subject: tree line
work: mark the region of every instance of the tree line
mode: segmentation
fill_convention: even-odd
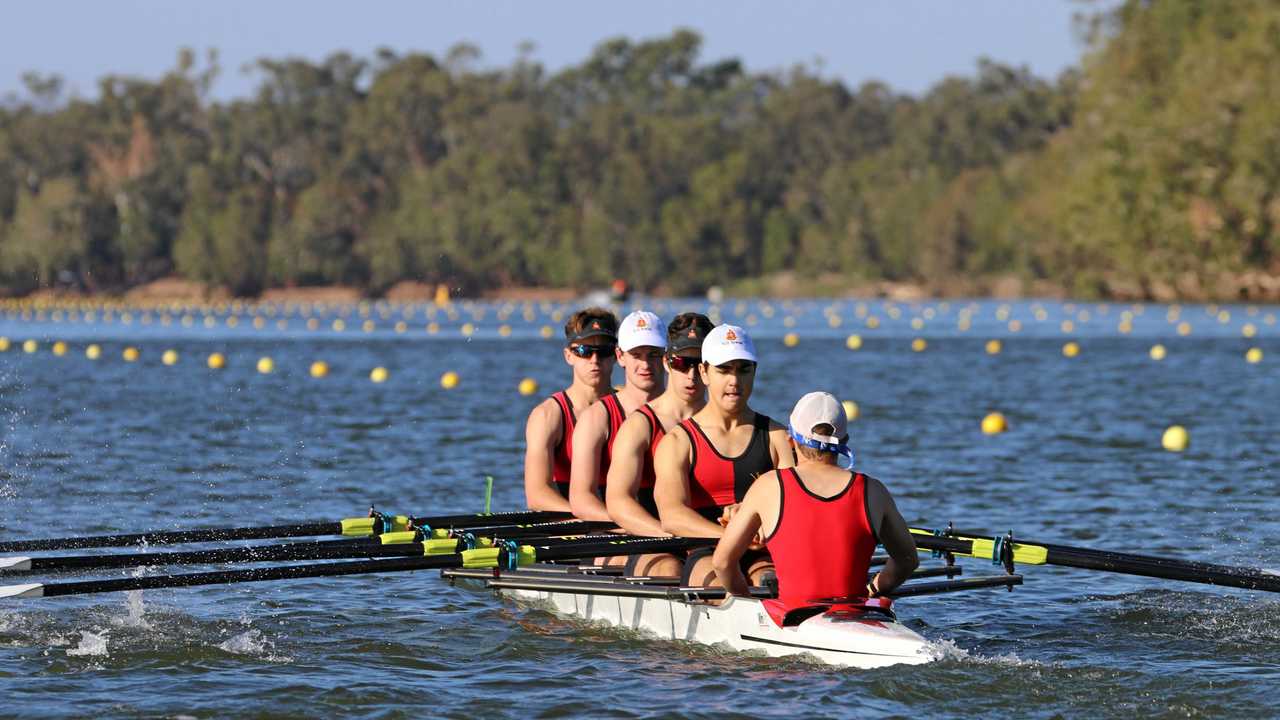
[[[460,44],[441,57],[419,53],[257,61],[258,85],[252,97],[216,103],[208,95],[220,69],[216,57],[182,51],[174,68],[158,79],[104,76],[95,99],[65,97],[60,78],[28,73],[25,94],[0,104],[0,289],[13,295],[51,286],[112,293],[172,274],[251,296],[270,287],[344,284],[378,294],[400,281],[442,282],[469,292],[510,285],[599,286],[618,276],[643,289],[685,293],[789,271],[799,277],[834,276],[851,283],[885,280],[933,284],[996,276],[1053,282],[1078,295],[1246,295],[1280,271],[1280,105],[1275,104],[1280,47],[1280,6],[1258,0],[1132,0],[1093,20],[1082,65],[1051,80],[983,59],[972,76],[946,78],[917,98],[872,81],[852,89],[805,66],[767,73],[749,71],[738,59],[702,60],[700,36],[687,30],[644,41],[609,39],[581,63],[552,74],[525,54],[506,68],[483,68],[476,48]]]

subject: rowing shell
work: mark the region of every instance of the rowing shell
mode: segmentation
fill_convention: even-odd
[[[661,639],[693,642],[774,656],[807,656],[834,666],[868,669],[900,664],[924,664],[937,658],[931,643],[890,616],[874,613],[843,616],[833,614],[817,615],[794,626],[780,627],[771,618],[757,598],[730,597],[719,606],[687,599],[699,589],[656,586],[615,577],[565,573],[564,566],[536,566],[518,571],[506,572],[495,578],[490,570],[448,570],[443,573],[451,579],[481,580],[491,588],[517,600],[548,607],[559,614],[654,635]]]

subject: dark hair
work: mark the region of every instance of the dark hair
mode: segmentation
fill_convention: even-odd
[[[673,318],[667,329],[668,348],[675,344],[676,339],[687,334],[691,327],[699,339],[705,338],[708,333],[713,329],[714,325],[708,317],[702,314],[693,312],[686,312],[678,315]]]
[[[564,325],[564,333],[567,340],[571,340],[575,337],[581,336],[584,330],[594,322],[598,323],[603,334],[616,335],[618,328],[618,318],[610,311],[600,307],[590,307],[579,311],[570,316]]]

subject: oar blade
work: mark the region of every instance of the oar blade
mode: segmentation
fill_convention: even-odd
[[[0,599],[33,598],[44,597],[44,585],[39,583],[29,583],[4,586],[0,586]]]

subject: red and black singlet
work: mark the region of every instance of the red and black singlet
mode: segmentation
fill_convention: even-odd
[[[616,439],[617,432],[626,417],[626,413],[616,391],[602,398],[600,402],[604,405],[608,416],[608,427],[605,444],[601,454],[598,478],[598,488],[604,489],[608,472],[611,462],[613,445]]]
[[[656,482],[656,477],[654,467],[654,460],[659,443],[665,435],[666,431],[656,413],[648,403],[638,410],[638,413],[645,417],[649,424],[649,440],[648,451],[644,454],[640,471],[640,479],[637,500],[650,514],[656,517],[658,515],[654,495],[654,489]]]
[[[859,473],[850,473],[850,481],[840,493],[828,498],[817,496],[805,486],[793,468],[777,472],[781,491],[777,526],[764,541],[775,566],[779,588],[778,602],[787,610],[814,605],[815,601],[833,598],[864,598],[870,561],[877,541],[866,511],[866,477]]]
[[[572,436],[576,421],[572,403],[564,390],[554,393],[551,397],[557,404],[561,411],[563,431],[560,439],[555,446],[552,459],[552,476],[555,486],[562,496],[567,498],[569,494],[570,476],[572,453]]]
[[[690,507],[700,511],[714,511],[740,501],[758,476],[775,468],[770,451],[768,435],[771,419],[757,412],[754,419],[752,436],[745,450],[735,458],[724,457],[714,446],[692,417],[679,424],[692,439],[692,460],[690,470]]]

